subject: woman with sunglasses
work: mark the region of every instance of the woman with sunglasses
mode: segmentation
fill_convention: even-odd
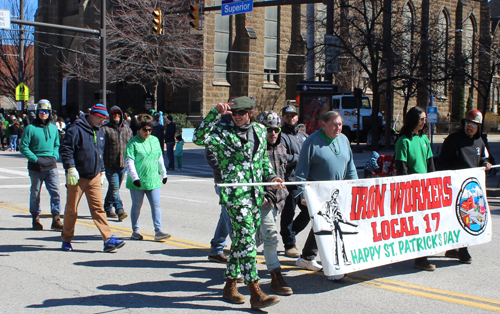
[[[264,126],[253,121],[255,101],[248,97],[239,97],[234,100],[232,105],[221,103],[211,110],[194,133],[193,142],[198,145],[208,147],[213,153],[220,167],[222,178],[222,183],[253,183],[265,181],[278,182],[273,188],[282,188],[282,179],[276,176],[267,156],[267,131]],[[232,186],[221,188],[220,199],[220,204],[227,208],[231,223],[231,230],[233,237],[225,275],[227,279],[223,294],[223,298],[233,303],[241,304],[245,302],[245,297],[239,293],[236,284],[237,278],[243,274],[244,283],[249,287],[251,295],[250,301],[252,309],[259,309],[276,304],[280,299],[276,296],[268,296],[261,291],[258,282],[259,278],[256,265],[256,233],[259,229],[261,220],[260,209],[264,199],[264,190],[262,186]],[[227,122],[220,119],[224,114],[232,114],[232,121]]]
[[[419,173],[428,173],[434,171],[433,155],[429,139],[426,134],[427,126],[426,114],[424,110],[417,106],[410,109],[407,113],[404,119],[404,124],[400,133],[402,134],[395,144],[395,153],[396,175],[403,175]],[[435,264],[430,264],[426,257],[423,257],[415,259],[414,267],[421,270],[432,271],[436,269]]]
[[[154,125],[151,115],[143,114],[138,117],[138,122],[140,126],[139,133],[128,142],[125,154],[127,169],[128,172],[126,186],[130,191],[132,201],[131,212],[131,219],[133,232],[131,237],[136,240],[142,240],[143,236],[140,232],[139,222],[141,209],[144,197],[146,195],[150,204],[153,218],[155,233],[155,240],[160,240],[170,238],[170,234],[163,232],[162,227],[162,218],[160,204],[160,187],[167,182],[167,172],[164,165],[162,154],[162,150],[158,140],[155,136],[151,135]]]

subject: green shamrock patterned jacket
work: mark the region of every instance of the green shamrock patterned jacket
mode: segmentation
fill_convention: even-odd
[[[198,128],[194,131],[193,142],[200,146],[206,146],[210,148],[214,154],[220,166],[222,177],[222,183],[245,183],[260,182],[264,181],[269,182],[276,176],[267,156],[266,145],[267,147],[267,130],[263,125],[253,122],[252,127],[255,132],[257,149],[256,154],[251,159],[251,146],[249,142],[243,144],[236,134],[234,123],[219,122],[221,115],[214,107],[208,114]],[[227,206],[249,206],[253,197],[257,206],[262,206],[264,195],[264,190],[262,186],[243,186],[241,187],[225,187],[221,189],[220,204]]]

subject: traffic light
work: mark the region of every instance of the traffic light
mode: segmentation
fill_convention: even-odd
[[[198,4],[197,4],[190,5],[190,7],[191,12],[189,13],[189,17],[193,20],[189,23],[194,29],[199,29],[200,27],[200,5]]]
[[[153,13],[153,25],[154,23],[153,29],[156,34],[163,34],[162,15],[162,11],[160,10],[154,10]]]

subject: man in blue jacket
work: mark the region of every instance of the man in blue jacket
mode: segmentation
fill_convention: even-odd
[[[62,250],[72,251],[71,241],[74,236],[75,226],[78,214],[77,207],[81,198],[85,192],[93,221],[101,233],[104,241],[104,251],[109,252],[122,247],[126,242],[117,239],[112,236],[103,207],[103,201],[101,191],[101,186],[104,182],[105,174],[105,169],[103,160],[104,136],[100,128],[108,113],[105,106],[101,104],[96,104],[91,108],[90,113],[81,115],[67,130],[60,147],[60,153],[66,174],[67,200],[64,217],[64,223],[62,235]]]

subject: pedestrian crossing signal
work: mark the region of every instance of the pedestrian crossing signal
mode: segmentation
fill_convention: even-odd
[[[154,10],[153,13],[153,29],[156,34],[163,34],[162,15],[162,11],[160,10]]]
[[[190,5],[190,10],[189,17],[193,20],[189,23],[192,28],[196,29],[200,29],[200,5],[198,4],[193,4],[195,5]]]

